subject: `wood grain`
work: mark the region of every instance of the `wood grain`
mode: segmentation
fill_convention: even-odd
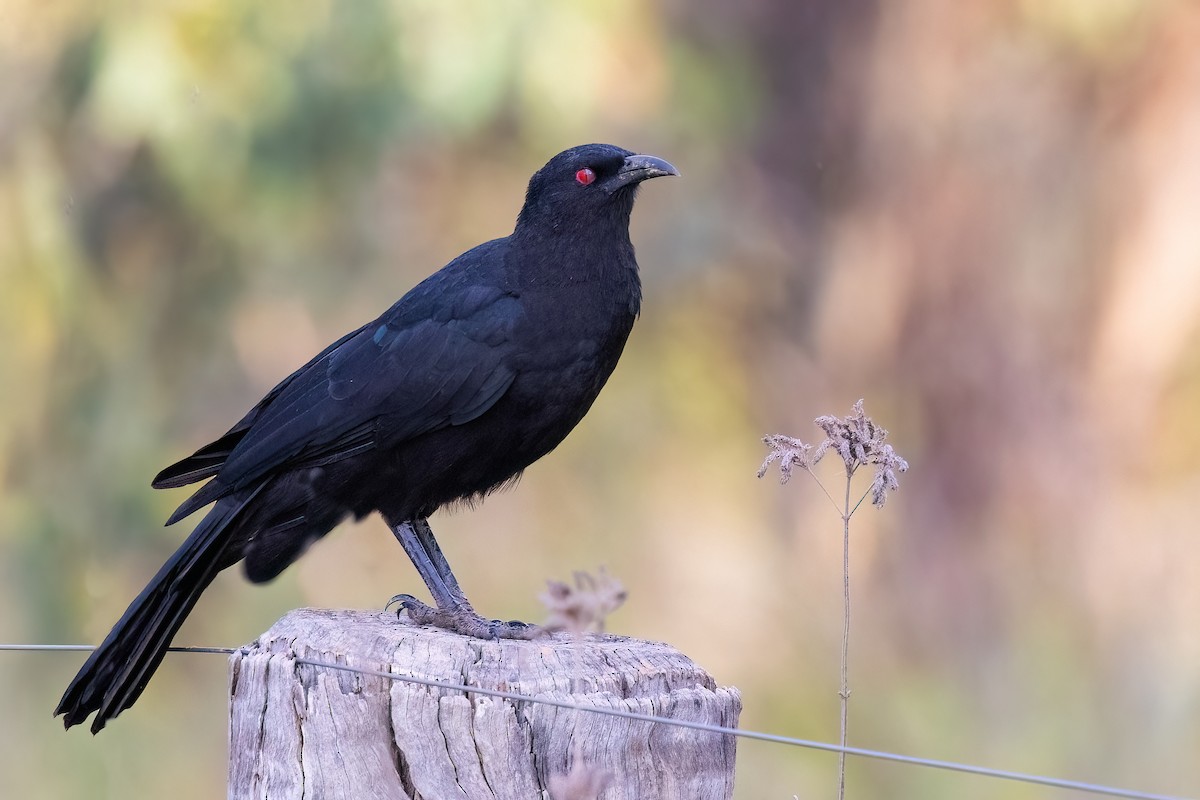
[[[579,640],[562,633],[531,641],[484,641],[412,624],[389,613],[303,609],[287,614],[256,642],[230,657],[230,799],[545,800],[552,779],[560,794],[552,800],[585,800],[586,791],[569,798],[564,777],[571,769],[606,773],[602,800],[651,799],[725,800],[732,796],[735,741],[729,736],[484,696],[297,663],[298,657],[411,676],[733,727],[742,706],[737,689],[721,687],[684,655],[668,645],[610,635],[592,635]]]

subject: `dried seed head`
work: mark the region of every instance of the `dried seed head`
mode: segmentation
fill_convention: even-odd
[[[815,447],[790,437],[778,434],[765,436],[762,440],[772,449],[758,472],[759,478],[764,475],[772,463],[778,461],[782,484],[790,479],[793,467],[798,466],[808,471],[831,449],[838,453],[845,465],[848,473],[853,473],[861,466],[874,466],[874,475],[871,489],[872,503],[880,508],[886,501],[887,493],[900,487],[895,473],[907,471],[908,465],[886,441],[887,430],[878,426],[865,414],[863,399],[855,403],[849,416],[842,418],[826,415],[816,418],[813,423],[826,434],[826,438]]]
[[[898,490],[899,484],[895,472],[905,472],[908,468],[908,462],[896,453],[891,445],[883,444],[873,461],[875,472],[872,488],[872,502],[876,507],[881,507],[885,504],[888,492]]]
[[[580,637],[590,630],[603,631],[606,617],[622,605],[627,597],[627,592],[619,580],[613,577],[602,566],[595,577],[585,571],[575,571],[574,576],[574,586],[558,581],[547,581],[547,590],[539,597],[549,614],[545,627],[550,630],[565,630]]]
[[[780,483],[787,483],[791,476],[793,467],[798,466],[807,471],[815,460],[810,461],[808,454],[813,447],[797,439],[778,434],[764,436],[762,441],[770,447],[771,451],[766,458],[757,473],[759,478],[763,477],[773,462],[779,461],[780,476]]]
[[[551,800],[596,800],[609,781],[610,776],[607,772],[593,765],[585,763],[577,753],[569,772],[551,775],[547,782]]]

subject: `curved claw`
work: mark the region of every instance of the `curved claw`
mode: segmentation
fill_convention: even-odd
[[[399,604],[400,608],[396,612],[398,616],[411,603],[418,603],[417,599],[413,596],[408,594],[398,594],[389,599],[383,610],[389,611],[393,605]]]

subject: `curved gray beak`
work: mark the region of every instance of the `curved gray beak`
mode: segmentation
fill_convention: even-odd
[[[610,182],[608,188],[609,192],[653,178],[665,176],[679,176],[680,172],[670,163],[660,158],[649,155],[637,154],[626,157],[622,166],[615,177]]]

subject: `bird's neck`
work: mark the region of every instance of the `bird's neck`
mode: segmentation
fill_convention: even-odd
[[[522,221],[511,236],[513,261],[509,265],[518,283],[527,286],[562,287],[588,285],[602,286],[610,293],[640,297],[640,280],[628,226],[629,214],[627,210],[622,218],[579,221],[543,219]]]

